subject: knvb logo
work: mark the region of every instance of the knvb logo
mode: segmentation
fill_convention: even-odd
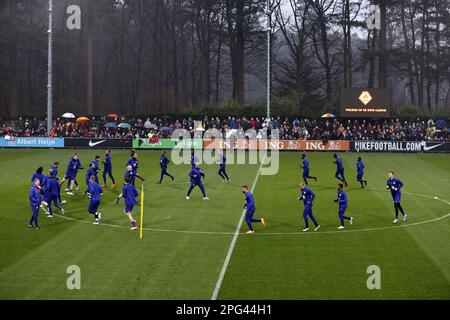
[[[366,23],[368,29],[371,30],[375,30],[373,29],[380,30],[381,28],[381,14],[380,7],[377,5],[370,5],[369,8],[369,14]]]
[[[79,6],[77,5],[70,5],[69,7],[68,5],[66,12],[69,16],[67,19],[66,24],[68,30],[80,30],[81,28],[81,10]]]

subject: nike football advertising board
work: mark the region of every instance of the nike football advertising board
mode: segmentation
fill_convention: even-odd
[[[75,148],[97,149],[120,148],[132,148],[132,139],[107,139],[91,138],[93,139],[85,138],[64,138],[65,147],[68,148],[72,147]]]

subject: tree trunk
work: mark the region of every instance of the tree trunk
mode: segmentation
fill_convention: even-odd
[[[401,21],[405,50],[407,55],[412,54],[414,54],[411,50],[407,31],[405,15],[405,1],[407,0],[402,0],[401,5]],[[413,70],[412,65],[411,58],[408,57],[407,67],[408,71],[408,85],[410,97],[410,101],[412,104],[416,104],[415,97],[414,85]]]
[[[381,24],[379,39],[379,48],[378,71],[378,82],[379,88],[387,88],[387,65],[386,38],[387,28],[386,5],[386,0],[380,0],[379,4],[380,8]]]

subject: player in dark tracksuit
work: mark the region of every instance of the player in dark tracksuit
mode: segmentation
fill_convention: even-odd
[[[108,149],[106,152],[105,156],[105,160],[103,161],[103,165],[104,165],[102,177],[103,179],[103,187],[106,187],[106,176],[109,175],[109,176],[112,181],[112,188],[115,188],[116,184],[115,185],[115,180],[112,174],[112,163],[111,154],[110,156],[111,151]]]
[[[91,162],[94,166],[94,172],[95,180],[98,184],[99,183],[98,174],[100,173],[101,169],[99,165],[99,162],[101,158],[98,154],[92,162]]]
[[[42,199],[42,191],[40,186],[40,182],[39,178],[35,178],[29,192],[29,200],[32,211],[32,216],[29,222],[29,227],[33,228],[34,227],[37,231],[40,228],[38,223],[39,207],[41,205]],[[34,221],[34,225],[33,227],[33,223]]]
[[[333,156],[335,160],[334,163],[335,163],[337,168],[336,169],[335,177],[339,180],[343,182],[346,185],[344,186],[348,186],[348,184],[344,175],[344,168],[342,160],[337,154],[334,154]]]
[[[40,185],[41,186],[43,182],[44,176],[42,173],[43,171],[43,167],[39,167],[33,175],[31,179],[31,185],[34,185],[34,182],[37,178],[40,182],[39,186]]]
[[[361,157],[358,157],[357,164],[357,181],[360,182],[361,186],[361,188],[364,188],[366,185],[367,187],[367,180],[363,179],[365,167]]]
[[[43,203],[47,210],[47,217],[53,217],[52,201],[59,210],[64,214],[64,210],[58,203],[59,190],[60,186],[58,181],[54,174],[52,169],[49,169],[49,175],[44,178],[44,190]]]
[[[201,179],[201,178],[206,176],[203,171],[200,167],[199,163],[196,163],[194,168],[191,170],[189,175],[191,179],[190,183],[190,187],[187,193],[186,198],[188,200],[190,199],[190,195],[193,189],[197,186],[199,187],[201,191],[203,196],[203,200],[209,200],[209,199],[206,195],[206,193],[203,185]]]
[[[388,178],[386,188],[391,191],[391,194],[394,202],[395,214],[395,218],[393,222],[394,224],[398,223],[398,215],[399,211],[402,213],[403,217],[403,221],[407,221],[407,215],[404,211],[401,205],[401,189],[404,185],[402,181],[395,177],[395,173],[393,172],[389,172],[388,174]]]
[[[131,157],[128,161],[127,160],[126,167],[131,166],[132,168],[132,173],[134,173],[130,176],[131,178],[131,183],[134,187],[135,183],[135,179],[138,175],[137,176],[139,166],[138,157],[137,153],[133,151],[132,150]]]
[[[314,215],[312,210],[313,202],[315,198],[315,194],[314,193],[311,189],[307,187],[305,183],[301,183],[300,186],[300,196],[298,200],[303,201],[304,205],[303,216],[305,223],[305,227],[302,232],[306,232],[309,231],[309,218],[312,220],[316,227],[314,231],[317,231],[320,227]]]
[[[160,166],[161,170],[159,184],[161,184],[163,179],[165,175],[169,176],[172,180],[173,182],[174,178],[171,174],[167,172],[167,169],[168,165],[170,162],[166,155],[165,156],[165,151],[162,151],[162,153],[160,157]]]
[[[131,184],[131,178],[126,176],[125,181],[125,182],[123,186],[122,192],[116,200],[115,202],[117,205],[120,199],[120,198],[124,198],[125,205],[124,214],[126,214],[130,221],[132,226],[130,230],[132,231],[137,230],[136,220],[133,218],[132,213],[133,208],[137,203],[136,198],[139,194],[134,185]]]
[[[91,175],[88,187],[88,191],[87,194],[89,195],[90,199],[88,210],[89,213],[94,215],[95,219],[93,224],[99,224],[99,220],[101,219],[101,214],[98,210],[100,203],[101,199],[101,195],[103,192],[100,186],[95,180],[95,176]]]
[[[230,180],[226,172],[226,165],[227,159],[222,153],[219,157],[219,165],[220,165],[218,173],[221,178],[222,178],[224,182],[230,182]]]
[[[344,186],[342,183],[339,183],[337,188],[338,190],[338,198],[333,201],[337,203],[338,203],[339,206],[338,213],[341,224],[338,228],[339,230],[344,229],[344,224],[345,220],[349,220],[350,222],[350,226],[353,222],[353,217],[351,217],[345,216],[345,213],[348,207],[348,198],[346,192],[343,190]]]
[[[75,152],[73,154],[70,160],[69,160],[65,176],[61,182],[62,186],[66,180],[67,182],[67,186],[66,190],[68,195],[73,195],[73,184],[75,184],[78,189],[78,185],[76,181],[76,177],[79,169],[82,169],[80,159],[79,161],[78,156]]]
[[[304,153],[302,156],[302,164],[303,174],[302,176],[304,181],[307,186],[308,184],[308,179],[312,179],[317,182],[317,177],[311,176],[310,175],[310,164],[308,159]]]
[[[58,182],[58,187],[59,185],[57,199],[61,205],[66,203],[65,199],[64,202],[61,197],[61,186],[59,182],[58,171],[59,166],[60,162],[59,161],[55,161],[53,166],[50,167],[53,171],[54,176]]]
[[[242,191],[245,196],[245,202],[246,200],[244,207],[246,210],[246,221],[248,228],[247,234],[252,234],[254,233],[253,224],[251,224],[255,222],[263,224],[265,226],[266,224],[264,218],[255,218],[254,215],[256,208],[253,196],[251,192],[249,191],[248,186],[244,185]]]

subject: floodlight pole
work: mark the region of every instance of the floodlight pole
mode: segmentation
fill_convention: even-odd
[[[266,28],[267,34],[267,89],[267,95],[266,99],[267,107],[267,119],[268,123],[270,122],[270,118],[271,96],[271,26],[272,15],[271,8],[271,0],[267,0],[266,15],[267,13],[267,30]]]
[[[48,10],[49,16],[48,41],[48,73],[47,96],[47,135],[50,136],[53,121],[52,120],[52,30],[53,32],[52,23],[52,19],[53,1],[49,0],[49,6]]]

